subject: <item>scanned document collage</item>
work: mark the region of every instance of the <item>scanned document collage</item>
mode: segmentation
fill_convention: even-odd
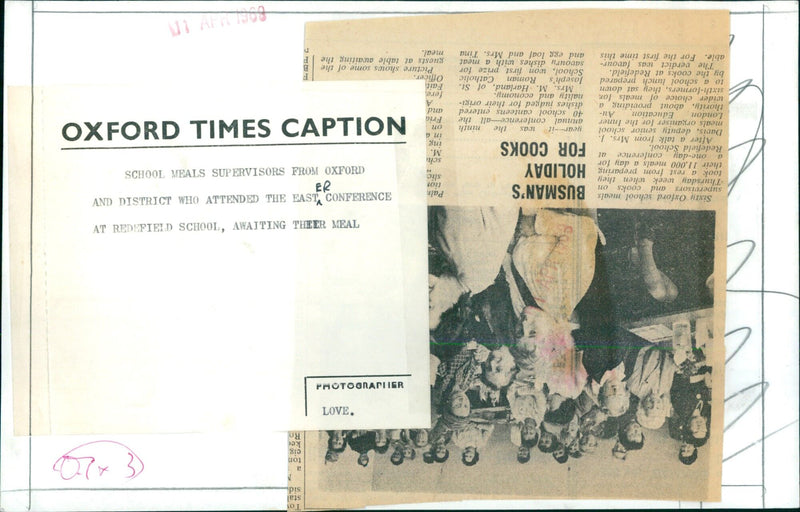
[[[729,14],[723,11],[575,10],[447,15],[306,23],[305,80],[425,79],[427,161],[430,384],[431,427],[292,432],[289,443],[289,509],[307,510],[485,498],[615,498],[719,501],[721,464],[729,65]]]

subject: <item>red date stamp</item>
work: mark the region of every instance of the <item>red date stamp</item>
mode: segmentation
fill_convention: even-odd
[[[127,481],[136,477],[143,471],[144,465],[141,459],[128,447],[115,441],[103,440],[83,444],[62,455],[54,464],[52,470],[58,472],[61,479],[69,481],[81,476],[87,480],[98,479]]]
[[[199,18],[174,20],[168,23],[170,34],[174,37],[191,33],[210,30],[237,25],[252,24],[266,21],[267,17],[266,8],[262,5],[241,8],[233,12],[225,12],[206,14]]]

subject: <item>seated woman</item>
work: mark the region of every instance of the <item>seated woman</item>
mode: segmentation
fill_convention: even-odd
[[[429,439],[430,429],[411,429],[409,432],[409,437],[414,446],[419,449],[423,449],[429,446]]]
[[[507,389],[507,397],[512,421],[532,427],[536,430],[537,425],[542,423],[547,407],[547,400],[543,388],[543,383],[535,377],[533,371],[526,369],[525,371],[519,372]]]
[[[512,424],[511,423],[509,433],[512,444],[518,447],[523,446],[523,447],[532,448],[537,446],[540,437],[539,428],[534,420],[528,417],[525,421]]]
[[[452,439],[454,444],[462,449],[462,462],[467,466],[473,466],[479,461],[479,449],[485,447],[494,430],[494,425],[489,423],[478,423],[470,421],[465,428],[454,432]]]
[[[447,399],[444,412],[440,415],[430,433],[429,441],[433,448],[434,455],[451,440],[455,433],[466,429],[469,425],[470,421],[468,417],[471,411],[471,406],[467,396],[463,391],[457,390]]]
[[[357,461],[362,467],[366,467],[369,462],[369,451],[375,449],[375,440],[376,436],[375,431],[359,430],[354,430],[349,433],[347,437],[347,443],[351,449],[359,453]]]
[[[640,400],[636,412],[636,419],[641,426],[652,430],[660,428],[664,423],[670,409],[669,394],[677,367],[670,352],[654,346],[644,348],[639,351],[631,375],[626,381],[627,386],[630,392]]]
[[[559,444],[567,447],[577,439],[579,432],[579,420],[575,401],[556,394],[551,394],[548,398],[548,410],[544,416],[544,420],[542,424],[543,429],[554,435]]]
[[[446,406],[445,399],[458,392],[465,393],[474,385],[482,371],[482,364],[489,359],[490,350],[473,340],[463,345],[459,351],[452,358],[442,361],[437,372],[437,376],[432,395],[433,404],[441,411]]]
[[[601,341],[584,349],[582,361],[587,372],[587,383],[578,399],[579,409],[584,412],[598,406],[609,418],[618,418],[627,412],[631,405],[631,394],[629,388],[629,380],[634,368],[636,368],[635,359],[643,347],[649,347],[653,345],[642,338],[618,328],[611,331],[612,337],[607,341]]]
[[[618,442],[628,451],[638,450],[643,447],[645,439],[644,434],[641,427],[635,419],[631,418],[626,422],[621,424],[618,435]]]
[[[508,405],[508,397],[502,393],[508,387],[515,375],[517,370],[515,360],[508,347],[504,345],[490,351],[487,360],[482,363],[482,368],[479,378],[475,380],[472,388],[468,393],[474,407],[492,407]]]
[[[462,461],[466,466],[471,466],[477,463],[479,459],[478,449],[485,446],[495,426],[491,424],[479,424],[468,420],[471,409],[469,399],[463,391],[456,391],[450,397],[446,411],[440,416],[431,432],[430,441],[433,448],[434,459],[439,462],[444,462],[449,455],[446,445],[448,439],[458,446],[462,448]]]
[[[591,431],[598,435],[603,424],[607,424],[609,420],[618,418],[627,412],[630,404],[630,395],[625,385],[617,374],[611,372],[599,383],[590,379],[576,400],[578,411],[586,416],[586,429],[596,429]]]
[[[710,434],[709,423],[711,412],[711,391],[709,385],[711,378],[709,367],[702,367],[696,375],[688,375],[684,373],[676,373],[670,391],[670,395],[674,416],[671,432],[672,437],[682,437],[682,440],[695,446],[701,446],[705,444]]]

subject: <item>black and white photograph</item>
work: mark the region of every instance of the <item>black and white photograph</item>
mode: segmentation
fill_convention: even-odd
[[[673,496],[706,484],[713,372],[711,368],[715,215],[714,211],[545,209],[430,206],[429,211],[429,289],[432,429],[321,431],[314,456],[321,460],[320,487],[341,491],[351,490],[400,493],[548,497],[576,496],[629,497]]]

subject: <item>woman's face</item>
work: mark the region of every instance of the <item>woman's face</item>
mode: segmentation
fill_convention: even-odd
[[[700,439],[704,438],[707,434],[707,425],[704,417],[700,416],[693,416],[689,423],[689,429],[692,434],[694,438]]]
[[[401,461],[403,460],[403,455],[401,451],[397,450],[393,452],[390,458],[391,461],[396,464]]]
[[[464,449],[463,454],[463,458],[465,462],[471,462],[474,460],[476,453],[476,449],[473,447],[468,447]]]
[[[683,443],[680,448],[679,454],[683,457],[689,457],[692,455],[696,448],[692,445],[688,443]]]
[[[643,439],[643,435],[642,428],[637,421],[633,421],[625,427],[625,433],[628,439],[636,443],[640,443]]]
[[[535,438],[538,430],[535,420],[527,418],[524,422],[521,428],[521,436],[522,440],[527,440]]]
[[[609,416],[616,417],[621,415],[627,411],[630,401],[630,396],[624,383],[617,379],[611,379],[603,384],[600,393],[600,400]]]
[[[508,348],[504,346],[491,352],[484,366],[485,379],[497,388],[501,388],[507,386],[510,382],[513,375],[513,371],[515,367],[515,361]]]
[[[665,395],[658,395],[658,396],[653,393],[649,393],[642,402],[642,406],[648,414],[660,414],[665,411],[666,407],[666,399]]]
[[[452,414],[459,417],[465,417],[469,415],[471,409],[470,405],[469,400],[465,393],[456,393],[451,400],[451,406],[450,406]]]

